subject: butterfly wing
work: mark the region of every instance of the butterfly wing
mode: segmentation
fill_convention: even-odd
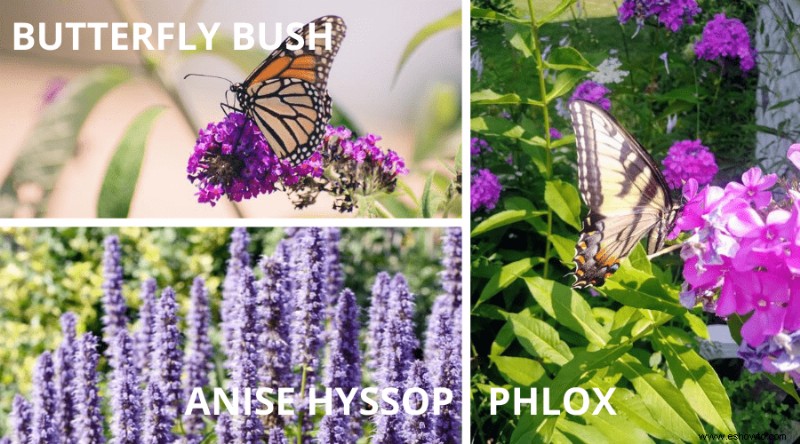
[[[327,92],[327,81],[333,59],[338,52],[346,32],[344,21],[337,16],[323,16],[305,25],[297,33],[304,44],[299,49],[289,50],[290,44],[297,43],[294,38],[288,38],[249,75],[242,85],[250,100],[242,104],[246,113],[256,122],[276,155],[280,158],[288,157],[293,164],[298,164],[313,154],[321,142],[331,115],[331,100]]]
[[[599,286],[619,267],[619,263],[643,237],[648,236],[648,250],[650,255],[660,249],[674,219],[673,203],[667,185],[654,160],[643,148],[616,120],[600,107],[587,102],[575,101],[569,106],[575,131],[578,156],[579,189],[590,211],[576,246],[576,281],[573,287]]]

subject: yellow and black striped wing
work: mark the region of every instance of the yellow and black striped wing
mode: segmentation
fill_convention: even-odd
[[[575,132],[578,158],[579,188],[583,199],[590,209],[576,246],[576,280],[573,287],[601,286],[607,278],[617,270],[620,262],[644,236],[648,236],[648,251],[651,255],[661,248],[674,220],[675,213],[667,184],[653,159],[643,148],[615,119],[599,106],[584,101],[574,101],[569,107]]]

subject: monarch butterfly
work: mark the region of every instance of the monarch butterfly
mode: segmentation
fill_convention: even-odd
[[[301,49],[289,50],[286,46],[295,39],[287,37],[243,82],[231,84],[230,91],[234,93],[241,110],[222,103],[223,108],[227,107],[244,113],[256,122],[271,148],[280,159],[288,157],[292,164],[297,165],[312,155],[320,144],[331,115],[331,100],[327,91],[327,82],[332,61],[340,47],[346,31],[346,26],[342,18],[335,16],[323,16],[305,25],[297,32],[303,43]],[[314,40],[310,39],[310,28],[314,29]],[[331,40],[321,30],[327,30]]]
[[[613,117],[600,107],[589,102],[575,101],[569,107],[575,132],[578,157],[579,187],[583,200],[590,209],[577,243],[574,260],[576,264],[574,287],[601,286],[619,267],[620,262],[644,236],[648,235],[648,254],[653,254],[662,248],[665,238],[674,224],[678,209],[674,207],[666,181],[652,158],[636,140]]]

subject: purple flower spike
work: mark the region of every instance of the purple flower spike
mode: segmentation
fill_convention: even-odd
[[[261,365],[262,356],[259,347],[260,328],[257,309],[257,299],[253,274],[249,268],[244,268],[241,272],[238,289],[239,297],[239,305],[237,328],[233,345],[233,360],[229,366],[231,374],[230,383],[230,391],[239,393],[239,396],[244,397],[244,389],[258,387],[260,382],[258,372]],[[254,412],[250,415],[237,416],[234,422],[234,434],[238,442],[247,444],[261,442],[264,434],[263,425],[259,417]],[[251,394],[251,402],[255,405],[256,401],[254,390]]]
[[[494,209],[500,197],[502,191],[502,187],[497,176],[493,174],[490,170],[485,168],[479,170],[472,175],[471,180],[471,212],[475,213],[483,208],[488,211]]]
[[[706,185],[712,181],[718,170],[713,153],[698,140],[685,140],[674,143],[670,148],[666,157],[662,163],[664,166],[664,176],[670,188],[675,189],[681,189],[684,183],[691,179],[695,179],[699,185]]]
[[[102,318],[103,324],[103,339],[107,346],[106,355],[109,359],[109,364],[115,368],[115,340],[119,331],[126,330],[128,321],[127,314],[127,306],[122,292],[123,280],[123,272],[121,264],[121,250],[118,236],[108,236],[105,241],[105,251],[103,259],[104,272],[103,293],[103,304],[104,314]]]
[[[289,295],[285,290],[286,274],[284,264],[274,258],[263,258],[260,264],[264,277],[257,285],[257,296],[258,316],[261,326],[259,342],[262,358],[262,366],[259,372],[262,387],[271,387],[276,390],[281,387],[291,387],[294,381],[290,366],[291,355],[287,339],[289,335],[289,325],[286,319],[289,315],[286,301]],[[275,414],[263,418],[267,427],[280,429],[284,421],[282,416]]]
[[[185,365],[186,369],[186,383],[184,399],[188,399],[195,387],[206,387],[209,383],[209,374],[212,370],[213,354],[212,345],[209,338],[209,332],[211,321],[211,313],[207,291],[205,287],[205,281],[199,277],[195,277],[191,291],[190,308],[187,317],[187,349]],[[194,412],[191,416],[183,416],[183,422],[187,440],[191,443],[199,443],[202,439],[202,432],[204,428],[203,416]]]
[[[226,354],[230,356],[234,339],[234,331],[238,316],[239,295],[238,290],[239,281],[243,269],[250,267],[250,257],[248,250],[250,239],[246,229],[242,227],[238,227],[233,229],[231,236],[231,243],[229,248],[230,256],[227,265],[226,275],[223,283],[221,313],[223,336]]]
[[[270,429],[268,437],[267,444],[288,444],[286,437],[282,429],[278,427],[273,427],[275,428]]]
[[[444,408],[439,416],[435,420],[436,437],[443,442],[459,442],[461,434],[461,335],[456,333],[460,328],[460,316],[455,317],[455,313],[460,314],[460,309],[454,313],[452,296],[445,294],[438,297],[434,304],[433,310],[429,318],[426,340],[430,355],[426,356],[426,360],[431,376],[432,387],[441,387],[450,389],[453,396],[453,402]]]
[[[29,442],[31,436],[32,416],[32,408],[29,402],[22,396],[18,394],[13,399],[11,412],[9,416],[11,439],[13,444],[25,444]]]
[[[155,279],[150,278],[144,281],[141,286],[140,296],[141,302],[139,313],[139,325],[134,337],[134,343],[136,362],[139,368],[140,380],[145,384],[148,380],[148,374],[149,370],[152,366],[150,362],[153,351],[153,340],[155,329],[156,296],[157,286]]]
[[[324,233],[326,246],[325,249],[325,275],[327,279],[326,285],[327,303],[332,304],[335,302],[337,297],[343,288],[345,279],[340,260],[340,254],[339,245],[341,234],[339,228],[325,228]]]
[[[439,441],[435,439],[435,417],[430,410],[430,405],[428,405],[428,410],[420,415],[405,415],[404,420],[402,424],[401,435],[405,440],[405,444],[422,444],[449,441]],[[430,400],[433,395],[433,390],[425,364],[421,360],[417,360],[412,363],[407,381],[404,386],[406,390],[413,388],[419,388],[425,391]],[[414,395],[411,399],[411,407],[415,409],[422,408],[420,395]]]
[[[366,339],[367,346],[366,351],[366,368],[373,372],[378,369],[379,355],[383,334],[387,320],[387,313],[390,290],[391,276],[385,272],[379,272],[372,287],[371,301],[369,311],[369,318]],[[375,375],[377,382],[379,376]]]
[[[56,418],[60,435],[66,443],[70,444],[77,441],[77,436],[70,423],[76,414],[73,396],[71,389],[75,375],[74,366],[76,339],[76,327],[77,319],[75,314],[71,312],[61,315],[62,341],[55,354],[54,364],[56,373],[57,391],[54,395],[57,399],[58,411]]]
[[[218,418],[215,428],[215,432],[218,443],[225,443],[234,442],[234,436],[232,432],[232,421],[230,415],[226,412],[222,412]]]
[[[348,289],[344,289],[339,295],[332,323],[332,334],[329,359],[326,366],[323,387],[340,388],[347,394],[353,388],[359,388],[361,384],[361,357],[358,338],[360,329],[358,307],[354,293]],[[360,435],[360,428],[354,416],[344,414],[344,408],[342,402],[338,398],[334,401],[333,412],[322,419],[317,437],[318,441],[322,444],[333,444],[341,442],[355,442]]]
[[[695,44],[695,52],[698,58],[708,60],[738,60],[741,70],[745,72],[752,70],[755,66],[756,51],[751,45],[751,41],[746,26],[739,20],[735,18],[728,19],[723,12],[714,16],[705,26],[701,39]]]
[[[142,444],[154,444],[171,443],[175,442],[176,438],[172,431],[174,420],[173,408],[167,404],[166,399],[162,390],[158,383],[154,382],[149,382],[146,387],[143,396],[145,408],[145,413],[143,425]],[[217,442],[234,442],[231,440],[221,440]],[[220,416],[220,422],[223,416]]]
[[[118,367],[113,370],[110,389],[112,413],[111,432],[112,437],[110,441],[111,444],[137,444],[141,442],[142,421],[141,412],[142,393],[139,387],[139,381],[134,356],[133,341],[127,332],[121,331],[117,338],[118,358]]]
[[[73,393],[77,415],[72,422],[72,426],[78,433],[78,442],[96,444],[105,442],[103,427],[103,416],[100,405],[100,398],[97,387],[98,383],[97,365],[99,357],[97,350],[97,339],[92,333],[85,333],[77,342],[75,361],[75,375]]]
[[[413,318],[415,310],[414,296],[409,290],[406,280],[402,274],[397,274],[391,281],[390,298],[387,313],[387,324],[381,340],[381,347],[378,373],[381,387],[402,387],[407,379],[410,366],[414,359],[414,350],[418,348],[419,344],[414,332],[414,325]],[[399,415],[377,415],[375,438],[376,442],[393,444],[403,442],[400,434],[403,417]],[[388,409],[388,404],[383,406]]]
[[[322,344],[321,337],[323,317],[325,310],[325,304],[323,300],[325,279],[324,272],[324,245],[321,228],[306,228],[301,231],[293,242],[293,256],[295,261],[294,280],[294,296],[296,303],[292,320],[291,333],[291,345],[292,365],[295,371],[304,367],[307,372],[307,387],[313,385],[318,365],[320,351]]]
[[[607,111],[611,109],[611,104],[610,100],[607,96],[611,91],[606,87],[601,84],[594,82],[590,80],[586,80],[576,87],[569,101],[569,103],[579,100],[593,103],[601,107]]]
[[[166,411],[162,415],[173,422],[180,412],[183,396],[183,390],[181,382],[182,367],[181,334],[178,326],[177,305],[174,291],[168,287],[162,292],[158,305],[155,322],[155,329],[153,349],[154,353],[150,375],[150,382],[158,386],[159,393],[153,395],[159,397],[164,403]]]
[[[47,351],[41,354],[34,369],[32,400],[33,404],[30,443],[55,444],[61,443],[56,418],[58,407],[56,400],[52,395],[56,393],[55,380],[55,372],[51,353]]]
[[[444,270],[441,275],[442,286],[445,292],[453,297],[454,303],[460,306],[462,297],[462,237],[461,228],[447,228],[442,239],[442,244],[443,256],[442,263]]]

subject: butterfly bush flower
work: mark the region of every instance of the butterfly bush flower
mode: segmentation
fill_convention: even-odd
[[[699,185],[705,185],[711,182],[718,171],[713,153],[698,140],[686,140],[677,142],[671,146],[666,157],[662,163],[664,167],[663,173],[669,187],[673,189],[680,189],[684,183],[690,179],[695,179]]]
[[[55,371],[51,352],[47,351],[40,355],[36,363],[33,376],[32,409],[32,421],[30,427],[30,443],[56,444],[61,443],[56,418],[58,406],[53,395],[56,391],[55,382]]]
[[[359,308],[357,304],[355,295],[350,289],[344,289],[339,295],[336,305],[336,310],[332,322],[332,336],[330,340],[330,351],[323,381],[323,387],[342,388],[346,394],[353,388],[361,387],[361,354],[359,348]],[[340,399],[334,397],[333,411],[322,419],[317,437],[318,441],[322,444],[334,444],[340,442],[354,442],[358,439],[360,432],[355,416],[344,414],[344,407]]]
[[[693,18],[701,12],[695,0],[625,0],[619,8],[619,19],[620,23],[627,23],[631,18],[635,20],[639,29],[643,26],[646,19],[650,17],[656,17],[657,21],[671,31],[676,32],[680,30],[683,26],[693,24]]]
[[[99,357],[97,350],[97,339],[92,333],[85,333],[77,342],[75,358],[75,376],[73,388],[73,393],[77,415],[72,422],[72,426],[77,432],[77,442],[97,444],[105,442],[103,427],[103,419],[100,396],[98,390],[98,375],[96,370]],[[122,358],[117,354],[117,358]]]
[[[136,366],[134,358],[133,340],[126,331],[120,331],[117,336],[118,364],[117,368],[113,369],[110,387],[112,412],[110,444],[136,444],[140,442],[142,429],[141,424],[141,408],[142,394],[140,389]]]
[[[285,190],[297,208],[305,208],[315,202],[321,192],[330,193],[335,199],[334,208],[341,212],[351,212],[357,205],[357,195],[394,191],[398,176],[408,174],[404,160],[392,150],[384,151],[376,144],[381,138],[371,134],[353,139],[351,131],[343,127],[327,127],[323,142],[315,153],[298,165],[292,165],[288,159],[279,159],[272,151],[258,126],[243,113],[233,112],[217,123],[211,123],[200,132],[187,166],[188,180],[198,187],[198,202],[214,205],[224,196],[235,203],[279,190]]]
[[[563,136],[561,132],[557,129],[552,127],[549,130],[551,140],[558,140],[562,138]]]
[[[9,421],[12,444],[24,444],[29,442],[31,434],[32,418],[32,408],[29,402],[22,396],[18,394],[13,399],[11,412],[9,416]]]
[[[743,340],[742,356],[748,359],[755,355],[765,359],[791,361],[796,359],[787,339],[800,330],[800,287],[795,276],[800,272],[800,245],[797,240],[800,229],[800,195],[793,184],[788,189],[773,191],[778,178],[773,174],[765,175],[755,166],[743,174],[741,183],[732,181],[724,188],[711,186],[698,190],[697,182],[691,178],[684,188],[685,207],[676,222],[676,230],[687,231],[690,235],[681,252],[684,262],[683,274],[685,281],[681,294],[681,302],[689,308],[701,302],[705,309],[723,317],[735,314],[748,318],[741,330]],[[772,372],[787,367],[762,365],[763,370]],[[792,351],[783,357],[779,346]],[[751,367],[758,360],[749,360]]]
[[[76,416],[73,394],[71,390],[75,374],[74,370],[76,339],[76,328],[77,318],[75,314],[70,311],[61,316],[60,321],[62,333],[62,341],[56,352],[54,361],[56,376],[57,392],[53,395],[57,398],[58,410],[56,417],[60,434],[67,443],[76,442],[76,437],[70,421]]]
[[[698,58],[706,60],[737,60],[742,71],[748,72],[755,67],[756,52],[752,45],[747,29],[741,21],[735,18],[728,19],[724,13],[719,13],[706,24],[701,38],[695,45],[694,49]]]
[[[586,80],[577,86],[569,100],[569,103],[579,100],[593,103],[601,107],[607,111],[610,110],[611,104],[610,100],[607,96],[611,91],[603,85],[590,80]]]
[[[121,264],[121,250],[118,236],[110,236],[105,239],[105,250],[103,260],[103,302],[104,314],[102,318],[103,324],[103,337],[107,347],[105,352],[111,366],[115,366],[115,340],[118,332],[127,328],[127,306],[122,292],[123,280],[123,272]]]
[[[471,182],[471,211],[475,213],[483,208],[487,211],[494,209],[500,197],[502,191],[502,187],[497,176],[493,174],[490,170],[485,168],[479,170],[472,175]]]
[[[231,234],[231,241],[229,249],[230,256],[227,263],[227,267],[225,276],[222,286],[222,300],[220,312],[222,323],[222,330],[226,354],[230,355],[234,338],[235,324],[238,318],[238,305],[240,296],[238,287],[241,276],[242,270],[250,266],[250,256],[248,252],[248,248],[250,241],[246,228],[242,227],[235,227]]]
[[[155,314],[157,285],[155,279],[149,278],[142,283],[140,293],[139,325],[137,330],[134,335],[135,361],[139,369],[140,379],[145,383],[148,379],[148,373],[151,366],[150,361],[153,350],[153,339],[155,328]]]
[[[382,192],[391,194],[395,189],[399,176],[409,174],[404,159],[392,150],[383,150],[378,144],[382,137],[372,134],[354,138],[350,130],[344,127],[333,127],[329,125],[319,150],[322,162],[316,162],[311,172],[298,176],[297,183],[286,183],[287,191],[296,208],[301,209],[315,203],[320,193],[325,191],[334,197],[333,209],[343,213],[352,212],[358,205],[359,197]]]
[[[187,349],[185,362],[186,382],[184,399],[189,399],[194,388],[207,386],[209,382],[209,373],[213,368],[213,352],[209,334],[211,322],[211,311],[204,279],[195,277],[191,290],[190,308],[186,318],[187,324]],[[183,422],[189,444],[202,442],[202,432],[204,428],[203,416],[195,412],[190,416],[183,416]]]

